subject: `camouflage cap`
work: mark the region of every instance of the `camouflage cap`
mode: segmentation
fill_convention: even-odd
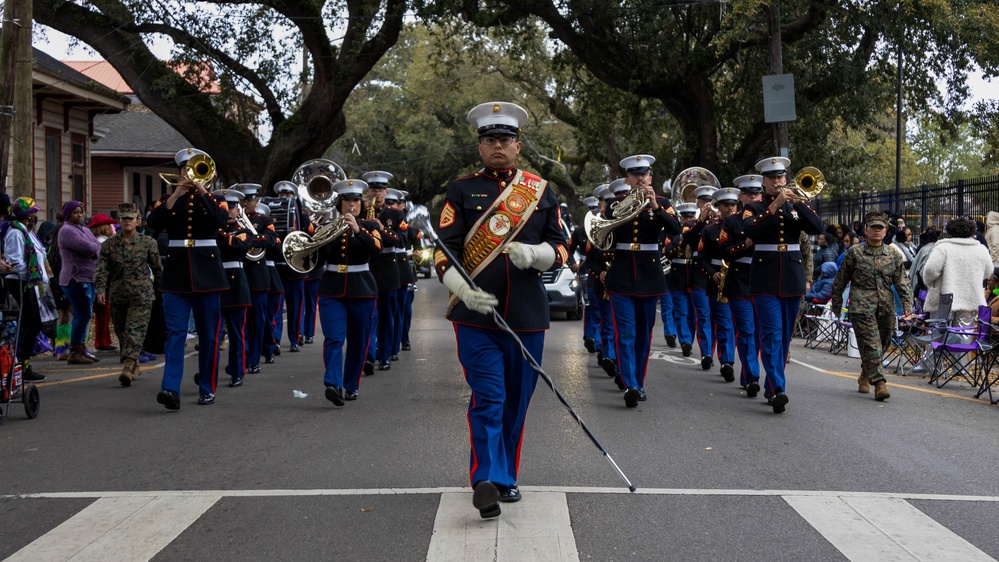
[[[879,226],[883,227],[887,227],[889,222],[889,218],[884,214],[880,212],[872,212],[867,214],[865,218],[865,222],[868,227]]]
[[[120,203],[118,206],[118,215],[119,219],[124,218],[131,218],[133,219],[139,217],[139,211],[137,207],[134,203],[129,203]]]

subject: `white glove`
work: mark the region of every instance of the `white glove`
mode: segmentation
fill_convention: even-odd
[[[446,271],[442,279],[444,285],[454,293],[469,309],[482,314],[491,314],[492,308],[498,305],[498,300],[495,296],[480,289],[473,289],[454,267]]]
[[[518,242],[511,242],[507,247],[510,259],[514,266],[522,270],[532,267],[540,271],[546,271],[554,264],[556,256],[554,248],[549,244],[545,243],[533,245],[525,244]]]

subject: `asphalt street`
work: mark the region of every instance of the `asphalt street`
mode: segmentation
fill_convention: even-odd
[[[987,560],[999,557],[999,482],[999,410],[957,382],[939,391],[918,377],[889,377],[893,397],[883,404],[855,391],[859,360],[793,345],[786,414],[775,415],[762,398],[751,399],[717,373],[665,346],[658,323],[646,386],[648,401],[626,410],[622,395],[582,344],[582,321],[552,320],[542,365],[638,490],[634,495],[541,381],[527,420],[520,467],[521,503],[504,505],[499,521],[480,521],[468,494],[467,388],[456,358],[453,327],[442,317],[448,293],[436,280],[421,280],[414,304],[412,347],[387,371],[362,379],[358,400],[338,409],[323,398],[321,339],[296,354],[286,352],[239,388],[229,389],[223,375],[214,405],[198,407],[193,342],[189,342],[181,410],[171,413],[156,403],[162,360],[146,365],[141,379],[128,388],[119,387],[117,355],[100,352],[101,363],[78,369],[40,357],[34,364],[50,378],[40,385],[41,413],[29,421],[18,403],[0,427],[0,559],[29,560],[530,560]]]

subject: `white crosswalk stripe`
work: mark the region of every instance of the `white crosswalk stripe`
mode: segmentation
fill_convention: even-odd
[[[426,559],[431,562],[492,560],[499,561],[541,560],[578,562],[579,556],[567,497],[571,494],[622,494],[619,488],[529,487],[522,487],[524,501],[502,505],[503,514],[499,519],[482,520],[471,504],[471,492],[461,488],[170,491],[154,492],[70,492],[24,495],[30,498],[96,498],[96,501],[10,556],[7,560],[41,562],[78,561],[148,561],[161,552],[169,552],[169,544],[193,525],[196,529],[198,519],[222,498],[306,497],[311,496],[384,496],[415,495],[440,497]],[[639,490],[640,496],[778,496],[846,558],[854,562],[881,561],[994,561],[989,555],[906,501],[927,500],[999,503],[999,497],[784,490],[730,490],[648,489]]]

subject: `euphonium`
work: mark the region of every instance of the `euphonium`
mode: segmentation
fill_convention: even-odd
[[[584,220],[584,230],[588,238],[593,245],[602,250],[608,250],[613,242],[612,231],[620,225],[633,219],[645,208],[648,203],[647,195],[643,189],[633,189],[623,200],[612,203],[610,207],[612,219],[606,219],[598,214],[588,213]]]
[[[798,172],[788,189],[795,193],[799,197],[806,201],[814,198],[818,196],[824,188],[825,184],[824,175],[820,170],[814,167],[805,167]]]
[[[238,213],[235,220],[240,228],[248,230],[255,239],[258,233],[252,223],[246,215],[242,206],[238,206]],[[252,248],[246,253],[246,258],[254,261],[258,261],[264,257],[265,253],[265,248]]]
[[[288,234],[282,244],[282,253],[288,266],[299,273],[307,273],[314,268],[318,260],[318,250],[324,246],[336,240],[350,227],[343,214],[335,218],[330,222],[318,229],[313,236],[301,231],[295,231]]]

